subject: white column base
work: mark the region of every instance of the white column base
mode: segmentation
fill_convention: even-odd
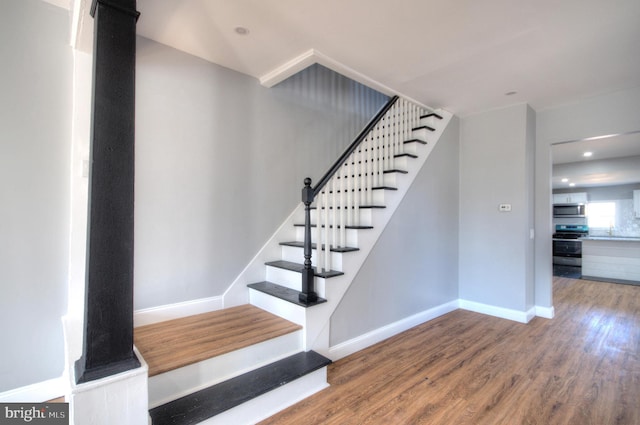
[[[77,385],[72,385],[71,393],[67,401],[70,403],[70,423],[74,425],[143,425],[149,423],[148,402],[148,367],[136,349],[136,354],[142,363],[142,367],[101,379]]]

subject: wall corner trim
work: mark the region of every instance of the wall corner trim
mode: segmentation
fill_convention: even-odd
[[[461,299],[459,301],[461,310],[462,309],[475,312],[523,323],[528,323],[535,315],[535,308],[532,308],[526,311],[522,311],[504,308]]]
[[[347,341],[338,344],[329,348],[329,358],[335,361],[382,341],[416,326],[458,309],[458,299],[438,306],[437,306],[392,323],[371,331]]]
[[[189,316],[219,310],[223,308],[223,296],[216,296],[214,297],[204,298],[182,302],[143,309],[134,311],[134,327],[136,327]]]

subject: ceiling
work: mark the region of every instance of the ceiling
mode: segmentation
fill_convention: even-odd
[[[584,140],[553,145],[552,149],[553,161],[552,185],[554,189],[579,188],[599,186],[606,186],[635,183],[640,183],[640,131],[629,134],[598,137]],[[591,156],[585,157],[584,152],[591,152]]]
[[[142,13],[136,29],[140,35],[259,79],[266,85],[280,74],[284,77],[301,67],[317,61],[384,92],[401,94],[432,107],[441,107],[461,116],[518,103],[526,102],[538,110],[604,93],[640,86],[640,0],[484,0],[396,0],[137,0],[137,8]],[[246,28],[249,34],[241,35],[234,30],[238,27]]]
[[[142,12],[136,28],[139,35],[256,78],[268,88],[312,63],[319,63],[386,94],[399,94],[432,108],[443,108],[463,117],[471,114],[514,104],[528,103],[536,111],[598,95],[640,86],[640,1],[632,0],[399,0],[137,0],[137,9]],[[568,143],[554,147],[554,168],[572,169],[571,181],[580,186],[596,184],[594,175],[580,174],[577,167],[565,164],[595,163],[610,158],[640,155],[640,134]],[[88,12],[92,0],[43,0],[72,10],[73,21],[70,41],[78,50],[91,51],[93,24]],[[622,182],[637,178],[634,170],[614,175]],[[579,155],[587,149],[595,153],[588,161]],[[554,182],[554,187],[566,187],[566,183]],[[244,35],[237,32],[238,27],[246,29]]]

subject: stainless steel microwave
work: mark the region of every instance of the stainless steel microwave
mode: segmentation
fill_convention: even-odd
[[[553,207],[553,213],[554,217],[585,217],[586,208],[584,204],[555,204]]]

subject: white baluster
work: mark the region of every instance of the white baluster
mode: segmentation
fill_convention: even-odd
[[[378,169],[377,167],[378,175],[378,183],[377,187],[383,186],[383,176],[385,156],[385,140],[386,124],[383,120],[380,127],[379,137],[378,158]]]
[[[324,203],[325,207],[324,210],[324,230],[323,241],[325,246],[324,255],[324,270],[330,270],[330,258],[329,233],[329,226],[330,228],[329,219],[329,202],[328,204],[329,197],[328,188],[327,186],[324,195]],[[322,250],[321,245],[317,249]]]
[[[392,124],[391,128],[390,149],[389,169],[395,169],[395,158],[398,140],[397,114],[397,110],[398,100],[392,107],[391,110]]]
[[[331,241],[330,246],[335,247],[338,241],[337,238],[337,232],[338,226],[337,217],[339,204],[337,203],[338,198],[336,180],[336,175],[331,179],[332,199],[333,206],[332,213],[332,224]]]
[[[370,169],[371,177],[370,192],[368,200],[368,204],[371,204],[371,198],[372,190],[376,185],[376,176],[375,172],[376,168],[377,143],[377,127],[373,132],[371,142],[371,164]]]
[[[322,193],[319,193],[316,198],[316,230],[315,234],[316,252],[316,260],[315,262],[316,268],[319,272],[323,262],[323,253],[320,248],[322,243],[322,206]]]
[[[363,150],[364,141],[356,151],[357,153],[354,159],[355,168],[353,182],[353,196],[352,201],[349,205],[349,216],[353,216],[353,221],[350,223],[354,226],[360,226],[360,217],[358,210],[360,205],[361,197],[364,192],[364,187],[362,184],[362,167],[364,159]]]
[[[372,201],[372,189],[374,185],[374,169],[375,138],[375,134],[372,134],[372,136],[369,140],[368,156],[367,169],[367,198],[366,205],[370,205]]]
[[[338,172],[340,175],[340,203],[341,207],[339,216],[340,236],[340,241],[338,246],[345,247],[345,236],[344,232],[346,223],[346,217],[347,211],[344,207],[347,203],[347,195],[346,191],[348,187],[346,183],[346,175],[348,171],[349,163],[347,163],[342,166]]]

